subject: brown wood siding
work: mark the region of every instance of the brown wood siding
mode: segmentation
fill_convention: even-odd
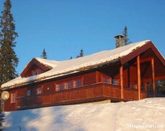
[[[55,92],[44,93],[40,95],[27,96],[21,97],[17,97],[17,101],[15,104],[11,104],[9,103],[11,102],[7,101],[8,104],[5,104],[5,110],[9,110],[8,111],[12,110],[25,109],[39,107],[56,105],[67,104],[81,103],[83,102],[96,101],[110,99],[115,101],[119,101],[120,99],[120,87],[118,86],[114,86],[110,84],[99,82],[101,83],[95,83],[78,88],[74,88],[69,90],[66,90],[58,92],[53,91]],[[137,90],[125,90],[124,88],[124,100],[133,100],[137,99]]]
[[[93,73],[88,73],[83,76],[84,78],[84,85],[88,85],[94,83],[96,83],[96,72],[91,72]]]
[[[102,83],[95,84],[91,85],[90,85],[75,89],[58,92],[54,93],[52,92],[49,94],[45,94],[37,96],[28,96],[17,99],[17,107],[16,105],[12,106],[16,109],[9,107],[8,110],[24,109],[37,107],[44,106],[49,106],[53,105],[77,103],[86,102],[96,100],[102,100],[111,98],[116,99],[120,98],[119,87],[113,86],[108,85],[110,84]]]

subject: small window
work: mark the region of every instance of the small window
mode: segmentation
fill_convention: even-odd
[[[112,84],[112,79],[110,78],[106,78],[104,81],[105,83]]]
[[[55,88],[57,92],[60,91],[60,85],[58,84],[56,84],[56,88]]]
[[[68,89],[71,89],[73,87],[73,83],[74,82],[70,81],[68,83]]]
[[[79,79],[80,80],[76,80],[76,87],[81,87],[81,80]]]
[[[74,79],[73,84],[73,88],[76,88],[76,81]]]
[[[32,72],[32,76],[37,75],[37,74],[36,70],[33,70]]]
[[[27,90],[27,96],[31,96],[32,95],[32,91],[31,90]]]
[[[118,86],[119,84],[119,80],[115,79],[113,79],[112,82],[112,84]]]
[[[41,87],[36,89],[36,94],[38,95],[42,94],[42,88]]]
[[[68,89],[68,83],[64,83],[64,89]]]
[[[10,102],[12,103],[16,103],[16,94],[15,93],[11,93],[11,97]]]
[[[36,71],[36,74],[40,74],[41,72],[40,68],[39,70],[38,68]]]

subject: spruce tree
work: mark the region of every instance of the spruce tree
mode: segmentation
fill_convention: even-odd
[[[9,0],[5,0],[1,18],[0,23],[0,85],[16,77],[17,76],[16,69],[16,68],[18,64],[18,59],[14,50],[14,48],[16,45],[16,44],[15,40],[18,35],[17,34],[15,30],[15,25],[13,17],[11,10],[11,1]]]
[[[83,57],[84,56],[84,52],[82,48],[80,51],[80,54],[75,58]]]
[[[84,52],[82,48],[80,51],[80,57],[83,57],[84,56]]]
[[[126,25],[124,28],[124,31],[123,32],[125,45],[129,44],[128,43],[128,30]]]
[[[43,49],[41,57],[44,59],[47,59],[47,54],[45,49]]]

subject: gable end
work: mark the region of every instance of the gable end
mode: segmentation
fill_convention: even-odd
[[[38,61],[36,60],[38,59],[33,58],[28,64],[25,68],[21,74],[21,77],[30,77],[31,76],[40,74],[45,72],[53,68],[47,65],[45,65],[41,63]]]

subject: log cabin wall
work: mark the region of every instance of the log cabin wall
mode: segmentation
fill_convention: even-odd
[[[77,103],[84,102],[101,100],[106,99],[110,99],[110,94],[117,100],[120,95],[119,91],[118,93],[119,88],[117,88],[119,85],[119,79],[118,70],[112,70],[108,73],[104,73],[105,69],[104,72],[102,69],[98,71],[92,71],[88,72],[65,77],[52,80],[42,81],[44,82],[35,83],[20,87],[15,88],[8,90],[10,93],[10,99],[6,101],[5,108],[6,111],[10,111],[15,110],[33,108],[47,106],[58,105],[63,103],[67,104],[72,103]],[[111,87],[115,87],[113,92],[113,90],[109,88]],[[114,74],[111,77],[109,73],[110,73]]]
[[[75,75],[60,79],[57,79],[45,81],[39,83],[35,83],[20,87],[15,88],[8,90],[10,93],[10,99],[6,101],[5,108],[5,110],[14,110],[26,108],[31,108],[37,106],[42,106],[54,104],[50,102],[52,101],[51,100],[50,97],[47,97],[51,95],[51,94],[63,92],[63,91],[68,90],[76,89],[80,87],[97,83],[96,79],[96,75],[98,78],[98,82],[101,81],[100,73],[96,71],[92,71],[94,72],[88,72],[83,74],[79,74]],[[43,97],[38,97],[41,96]],[[24,100],[25,99],[27,100]]]

